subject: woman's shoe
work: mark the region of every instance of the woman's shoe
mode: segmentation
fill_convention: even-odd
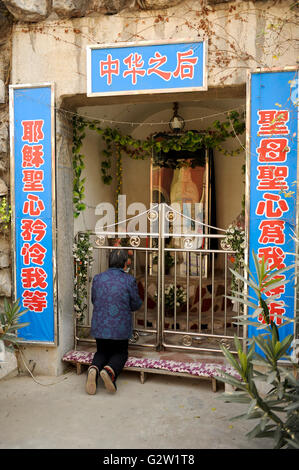
[[[95,367],[90,367],[88,370],[88,372],[86,384],[86,392],[90,395],[94,395],[96,392],[96,388],[97,384],[96,383],[97,375],[97,371]]]
[[[114,393],[118,390],[117,389],[115,381],[114,374],[112,371],[112,369],[105,366],[102,370],[101,369],[100,375],[104,383],[105,387],[109,392]]]

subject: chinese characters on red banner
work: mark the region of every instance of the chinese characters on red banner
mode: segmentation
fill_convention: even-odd
[[[258,111],[258,117],[257,121],[258,129],[257,135],[258,145],[256,149],[258,162],[257,171],[257,190],[259,195],[255,209],[255,215],[262,217],[258,227],[258,257],[268,262],[268,268],[282,269],[286,266],[284,262],[286,255],[284,247],[286,241],[285,232],[286,216],[290,210],[284,192],[289,189],[288,177],[289,173],[288,161],[289,145],[289,129],[288,124],[290,116],[288,110],[263,109]],[[285,285],[274,287],[265,293],[266,297],[277,296],[269,305],[270,319],[278,325],[282,324],[286,309],[285,302],[280,298],[285,292]],[[277,275],[272,279],[285,280],[285,275]],[[264,321],[261,314],[258,321]]]
[[[139,77],[143,77],[147,75],[156,75],[165,81],[169,81],[172,77],[181,79],[181,80],[194,78],[194,68],[200,58],[194,56],[194,52],[192,48],[188,50],[183,52],[178,51],[176,55],[176,68],[171,71],[164,67],[167,61],[167,56],[155,50],[153,57],[150,57],[147,63],[147,65],[143,59],[142,53],[134,52],[131,53],[121,61],[120,59],[113,59],[111,53],[107,54],[106,60],[100,60],[100,77],[102,78],[106,77],[108,86],[112,85],[113,76],[126,78],[130,78],[132,85],[136,85]],[[124,64],[125,71],[120,70]]]
[[[22,300],[23,306],[31,311],[42,313],[47,307],[47,286],[48,288],[47,275],[44,266],[47,250],[43,244],[43,240],[47,232],[47,224],[42,220],[36,217],[42,216],[45,209],[45,205],[43,200],[44,186],[44,147],[43,143],[44,139],[44,130],[43,132],[44,121],[41,119],[22,121],[22,141],[24,144],[21,151],[22,181],[23,185],[22,190],[26,195],[26,199],[23,205],[21,224],[21,232],[22,244],[20,252],[24,266],[21,270],[22,294]]]

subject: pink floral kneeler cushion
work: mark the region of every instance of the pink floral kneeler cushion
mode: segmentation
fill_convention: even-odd
[[[214,377],[221,376],[221,371],[228,373],[238,378],[241,378],[231,366],[210,363],[192,362],[182,362],[169,360],[145,358],[129,357],[125,365],[125,368],[155,369],[172,372],[187,373],[190,375],[204,377]],[[64,355],[62,360],[66,362],[71,362],[88,365],[92,363],[94,352],[77,351],[73,350]]]

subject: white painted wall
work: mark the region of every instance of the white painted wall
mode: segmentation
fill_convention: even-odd
[[[103,142],[97,132],[87,129],[86,134],[82,148],[82,154],[85,155],[85,168],[81,176],[86,178],[85,187],[85,196],[84,201],[87,207],[74,221],[74,231],[75,235],[80,230],[84,231],[89,230],[94,231],[96,222],[98,218],[95,214],[96,206],[102,202],[108,202],[114,204],[115,182],[114,180],[110,186],[104,184],[101,178],[101,162],[103,159],[101,152],[104,149]],[[112,173],[115,173],[115,164],[112,168]]]

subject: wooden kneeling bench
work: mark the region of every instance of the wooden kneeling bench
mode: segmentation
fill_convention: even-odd
[[[133,357],[129,356],[123,370],[136,372],[140,373],[140,380],[143,385],[145,382],[147,373],[154,373],[159,374],[185,377],[190,378],[207,379],[211,380],[213,393],[217,391],[217,377],[221,376],[221,371],[236,375],[235,370],[231,367],[226,365],[200,362],[183,362],[170,360]],[[94,354],[93,352],[79,351],[71,350],[63,356],[62,361],[74,364],[76,366],[77,374],[82,374],[82,366],[91,366]]]

